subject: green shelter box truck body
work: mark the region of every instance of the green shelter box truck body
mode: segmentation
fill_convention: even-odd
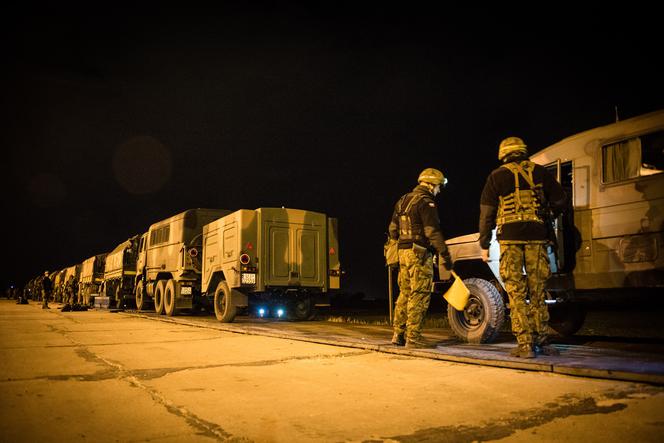
[[[260,208],[253,210],[238,210],[203,227],[202,292],[214,298],[215,314],[221,322],[231,322],[239,309],[249,308],[258,310],[260,315],[273,313],[277,316],[287,315],[300,320],[313,318],[316,306],[329,306],[329,289],[339,289],[340,279],[339,245],[337,235],[337,220],[318,212],[286,208]]]

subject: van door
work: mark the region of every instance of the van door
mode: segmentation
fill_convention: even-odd
[[[140,238],[139,243],[136,261],[136,275],[140,277],[144,274],[145,270],[146,262],[146,247],[147,233],[144,233]]]

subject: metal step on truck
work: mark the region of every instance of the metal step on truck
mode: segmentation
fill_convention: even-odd
[[[582,327],[586,312],[578,302],[578,295],[592,291],[607,294],[632,288],[641,291],[664,287],[664,109],[573,135],[530,156],[531,160],[546,167],[560,182],[570,198],[573,208],[555,221],[556,247],[551,247],[549,254],[552,276],[547,283],[548,305],[551,318],[549,324],[555,331],[564,336],[576,333]],[[453,332],[464,341],[476,343],[490,342],[494,339],[507,317],[509,308],[508,299],[499,272],[499,246],[494,237],[490,247],[489,263],[480,259],[479,234],[475,233],[447,240],[457,273],[470,289],[469,301],[464,310],[458,311],[448,305],[448,319]],[[434,292],[443,292],[450,274],[440,266],[439,271],[442,280],[434,283]]]
[[[253,210],[238,210],[203,227],[202,293],[213,299],[215,315],[220,322],[232,322],[239,311],[248,311],[261,317],[287,317],[299,320],[313,319],[317,307],[329,306],[329,289],[340,289],[340,269],[337,220],[317,212],[285,208],[260,208]]]

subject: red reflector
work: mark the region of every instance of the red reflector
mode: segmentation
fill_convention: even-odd
[[[331,255],[334,255],[335,254],[335,250],[332,246],[329,251],[330,256]]]
[[[253,246],[251,242],[248,242],[245,249],[252,250],[253,248]]]

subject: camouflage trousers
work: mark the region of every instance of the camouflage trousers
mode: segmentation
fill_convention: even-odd
[[[431,294],[431,288],[433,276],[433,260],[432,255],[429,251],[417,252],[411,249],[400,249],[398,253],[399,257],[399,270],[398,283],[400,291],[394,311],[394,320],[393,327],[395,333],[404,336],[407,341],[416,341],[421,340],[421,333],[423,321],[429,306]]]
[[[535,344],[544,342],[548,335],[548,324],[549,316],[545,300],[544,285],[551,274],[546,247],[545,243],[527,243],[517,244],[500,242],[500,275],[509,297],[512,331],[519,344]],[[529,296],[529,304],[525,301]],[[523,272],[525,268],[525,276]]]
[[[42,289],[42,307],[47,307],[48,305],[48,301],[50,297],[51,292],[44,289]]]

